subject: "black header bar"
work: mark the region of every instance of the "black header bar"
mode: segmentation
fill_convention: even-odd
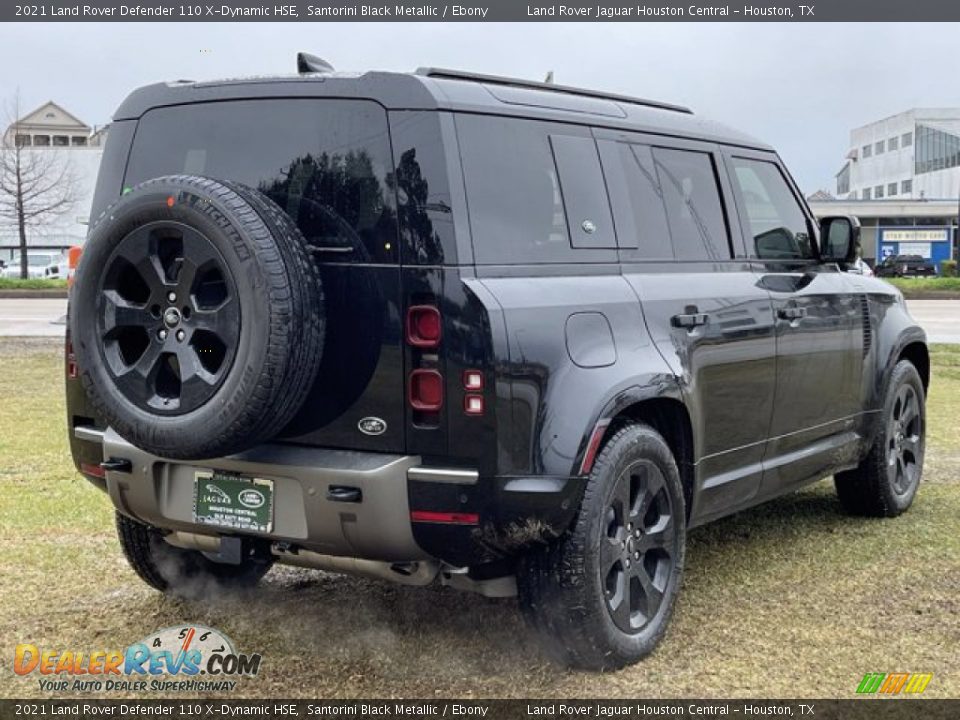
[[[806,0],[806,4],[782,0],[759,0],[755,2],[711,2],[703,0],[568,0],[564,2],[511,0],[464,1],[455,3],[408,0],[397,2],[356,2],[352,0],[283,0],[277,3],[242,0],[139,0],[89,0],[85,2],[29,2],[8,0],[0,4],[0,21],[29,22],[98,22],[102,21],[197,22],[249,21],[296,22],[376,21],[483,22],[517,21],[584,22],[659,22],[663,21],[760,22],[887,22],[960,21],[960,3],[929,0]]]

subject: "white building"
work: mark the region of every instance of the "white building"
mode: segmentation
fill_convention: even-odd
[[[917,108],[853,129],[850,134],[850,148],[845,164],[836,177],[838,199],[874,200],[891,198],[904,199],[944,199],[960,197],[960,108]]]
[[[106,127],[92,128],[57,104],[51,101],[11,124],[4,133],[5,142],[17,144],[33,152],[54,153],[68,166],[77,183],[78,193],[77,201],[70,211],[45,227],[29,230],[28,245],[40,249],[63,249],[83,241],[86,235],[94,188],[102,154],[102,144],[106,134]],[[7,260],[19,252],[19,240],[16,225],[0,225],[0,258]]]
[[[960,195],[960,108],[917,108],[853,129],[850,134],[850,147],[844,166],[836,176],[837,198],[831,199],[818,193],[809,198],[811,208],[818,217],[837,214],[856,215],[862,223],[861,245],[864,259],[872,263],[892,254],[917,254],[936,262],[956,257],[958,202]]]

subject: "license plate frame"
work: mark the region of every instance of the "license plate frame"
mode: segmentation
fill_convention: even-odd
[[[245,476],[241,474],[216,470],[195,470],[194,475],[192,514],[195,523],[236,531],[270,533],[273,529],[275,490],[274,480],[266,478]]]

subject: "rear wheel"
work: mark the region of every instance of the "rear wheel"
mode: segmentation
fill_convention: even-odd
[[[629,425],[611,437],[594,463],[576,525],[554,544],[525,556],[517,576],[521,609],[539,635],[547,652],[565,665],[594,670],[616,669],[637,661],[652,652],[666,631],[680,584],[685,552],[685,505],[679,473],[669,446],[657,432],[646,425]]]
[[[127,561],[140,578],[150,586],[160,591],[186,595],[202,594],[211,583],[238,588],[256,585],[271,567],[271,559],[251,551],[237,564],[220,563],[212,561],[201,552],[176,548],[167,543],[158,529],[130,518],[118,512],[115,517],[120,543]]]
[[[922,474],[925,445],[925,395],[921,377],[912,363],[903,359],[895,366],[888,383],[882,415],[876,426],[874,438],[869,453],[856,469],[836,474],[834,480],[838,496],[846,512],[857,515],[879,517],[893,517],[901,514],[910,507],[918,489]]]

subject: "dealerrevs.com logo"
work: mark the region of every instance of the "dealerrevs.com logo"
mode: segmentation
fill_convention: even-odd
[[[121,650],[80,650],[39,647],[29,643],[17,644],[14,655],[14,672],[21,676],[37,675],[40,689],[47,692],[112,692],[125,693],[145,691],[178,692],[233,691],[240,677],[257,675],[261,665],[261,654],[238,654],[232,641],[218,630],[200,625],[189,625],[164,628]]]

